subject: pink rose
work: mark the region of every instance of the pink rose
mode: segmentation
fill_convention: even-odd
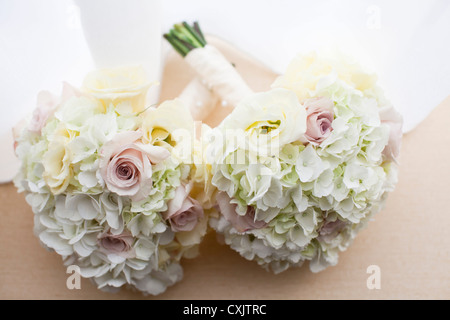
[[[220,211],[225,218],[230,222],[237,231],[242,233],[250,230],[259,229],[263,228],[267,226],[266,222],[255,219],[255,208],[248,205],[246,214],[244,216],[240,215],[236,212],[237,205],[230,202],[232,199],[224,192],[220,192],[217,196],[217,201]]]
[[[101,175],[109,190],[121,196],[129,196],[135,201],[139,201],[145,199],[149,194],[152,188],[152,165],[160,162],[170,156],[170,152],[164,148],[151,145],[145,145],[137,141],[142,137],[142,133],[138,131],[118,133],[112,140],[106,143],[101,150],[101,156],[100,169]]]
[[[176,189],[175,193],[175,197],[169,201],[168,205],[168,209],[163,215],[165,219],[170,221],[171,228],[173,232],[186,231],[190,231],[194,229],[200,219],[203,218],[204,213],[202,207],[197,200],[190,197],[189,194],[192,188],[192,182],[186,186],[181,185]]]
[[[99,235],[98,239],[99,247],[100,245],[100,250],[107,254],[114,254],[119,256],[123,258],[132,258],[136,255],[132,247],[134,240],[133,236],[127,232],[117,235],[112,234],[108,231],[103,233]]]
[[[334,220],[336,221],[326,221],[319,231],[319,238],[329,243],[330,242],[339,235],[339,234],[347,225],[347,223],[342,221],[338,219]]]
[[[403,119],[401,115],[391,106],[389,107],[385,107],[380,110],[380,116],[381,122],[390,125],[390,132],[388,144],[384,149],[383,154],[387,160],[396,161],[396,159],[399,155],[400,151],[402,135]]]
[[[77,90],[67,83],[63,82],[63,90],[61,96],[59,98],[47,91],[41,91],[38,95],[37,100],[37,104],[36,108],[33,113],[32,118],[28,126],[28,130],[32,132],[40,134],[42,129],[46,124],[47,120],[52,116],[58,106],[62,104],[72,97],[78,96],[82,95]]]
[[[327,98],[323,97],[321,98],[315,98],[306,100],[304,103],[307,113],[307,130],[305,134],[305,137],[310,144],[318,145],[321,143],[329,136],[333,129],[332,127],[332,123],[334,119],[334,110],[333,112],[334,105],[333,101]]]

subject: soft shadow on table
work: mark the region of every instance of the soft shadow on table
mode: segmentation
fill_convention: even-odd
[[[197,259],[183,261],[185,275],[183,280],[158,297],[145,297],[140,293],[123,290],[116,294],[103,293],[87,280],[82,281],[81,290],[69,290],[66,286],[67,274],[60,257],[54,253],[45,251],[33,233],[33,214],[22,194],[18,194],[12,184],[0,185],[0,299],[432,299],[450,299],[450,239],[448,232],[450,221],[448,198],[450,193],[450,149],[450,133],[448,122],[450,115],[450,96],[433,111],[431,115],[412,132],[405,135],[400,162],[400,180],[396,190],[390,195],[385,209],[379,213],[366,229],[362,231],[348,250],[340,255],[339,264],[318,274],[311,273],[306,265],[299,269],[291,269],[279,275],[274,275],[265,271],[252,262],[247,261],[226,246],[218,244],[212,231],[201,245],[201,254]],[[276,75],[224,43],[214,39],[254,90],[266,90]],[[178,56],[172,54],[168,59],[163,79],[162,100],[176,97],[193,74]],[[368,290],[367,285],[367,267],[377,265],[381,270],[381,290]],[[207,122],[214,126],[229,110],[220,106]]]

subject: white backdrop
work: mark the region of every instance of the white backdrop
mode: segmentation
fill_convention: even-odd
[[[222,37],[240,49],[252,55],[276,71],[281,73],[296,53],[335,48],[355,56],[366,66],[379,74],[380,83],[405,120],[405,131],[413,129],[436,106],[450,94],[450,0],[321,0],[317,1],[279,0],[116,0],[80,0],[76,3],[90,2],[93,9],[81,9],[71,0],[0,0],[0,109],[2,113],[0,117],[0,182],[11,178],[16,166],[12,152],[10,131],[12,126],[34,108],[36,94],[43,89],[59,92],[62,79],[79,86],[84,75],[95,66],[86,40],[87,37],[96,61],[110,61],[128,63],[137,62],[136,50],[150,50],[148,39],[144,46],[129,35],[150,35],[162,29],[145,30],[151,25],[161,24],[164,32],[175,22],[199,20],[203,29],[208,33]],[[129,51],[101,50],[101,43],[118,48],[125,43]],[[88,20],[97,21],[91,10],[97,10],[102,34]],[[159,52],[159,45],[154,38],[150,44]],[[157,2],[162,2],[162,9],[157,6]]]

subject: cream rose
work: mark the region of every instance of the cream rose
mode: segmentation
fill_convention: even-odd
[[[43,178],[49,187],[52,193],[56,195],[64,192],[67,188],[73,176],[73,169],[71,163],[73,156],[69,146],[70,141],[72,141],[75,135],[75,133],[61,125],[56,131],[52,137],[49,143],[47,152],[44,155],[42,161],[44,168]]]
[[[227,144],[226,148],[233,148],[230,143],[242,144],[245,139],[248,144],[249,151],[262,156],[270,156],[275,155],[279,152],[280,148],[289,143],[300,140],[306,131],[306,113],[305,109],[299,102],[294,92],[284,89],[274,89],[267,92],[255,94],[243,99],[221,125],[222,131],[226,135],[225,140]],[[230,130],[233,137],[233,141],[228,137]]]
[[[208,162],[208,158],[207,153],[210,142],[208,138],[212,130],[208,125],[202,123],[200,133],[197,131],[199,138],[194,141],[194,144],[192,156],[194,165],[191,179],[200,191],[196,195],[196,197],[205,209],[209,209],[215,205],[215,200],[214,193],[217,189],[211,184],[212,174],[212,164]]]
[[[157,146],[161,146],[171,151],[172,158],[176,161],[191,164],[193,161],[193,155],[195,136],[195,124],[189,111],[185,104],[178,99],[163,102],[158,108],[150,108],[142,114],[142,124],[141,129],[143,132],[143,141]]]
[[[320,80],[329,75],[334,74],[341,80],[358,90],[364,91],[374,87],[377,79],[375,75],[364,71],[359,64],[349,58],[339,54],[334,54],[332,59],[314,52],[306,55],[299,55],[292,60],[284,74],[276,79],[272,86],[275,88],[284,88],[292,90],[295,92],[300,101],[313,97],[317,85]]]
[[[170,156],[170,152],[161,147],[143,144],[138,141],[142,136],[142,133],[138,131],[126,132],[117,134],[113,139],[105,144],[101,150],[100,172],[102,177],[105,182],[108,189],[113,192],[121,196],[128,196],[137,201],[143,200],[150,192],[152,188],[152,165],[160,162]]]
[[[143,141],[149,143],[167,145],[169,141],[175,143],[173,133],[176,132],[180,133],[184,132],[188,135],[192,135],[194,127],[194,122],[188,108],[184,104],[180,99],[166,101],[156,108],[152,107],[142,114],[143,120],[142,126],[143,136]],[[193,136],[187,136],[188,140]]]
[[[118,112],[122,114],[140,113],[147,108],[146,101],[147,91],[152,84],[148,80],[145,71],[142,67],[118,67],[120,68],[103,69],[94,71],[87,75],[84,81],[83,86],[85,90],[103,103],[107,109],[112,103]]]

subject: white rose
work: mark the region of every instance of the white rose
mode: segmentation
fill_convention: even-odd
[[[148,90],[152,84],[148,80],[145,71],[142,67],[135,66],[133,67],[122,67],[106,69],[102,69],[92,72],[86,76],[83,85],[85,90],[103,103],[107,109],[112,103],[120,114],[129,114],[142,112],[147,107],[145,103]]]
[[[374,74],[364,71],[361,66],[350,58],[340,54],[335,54],[330,57],[313,52],[305,55],[299,55],[293,59],[287,68],[286,72],[276,80],[272,86],[275,88],[284,88],[292,90],[296,93],[300,101],[314,97],[314,94],[320,81],[325,79],[327,75],[335,75],[339,79],[356,89],[361,91],[370,90],[374,88],[377,78]]]
[[[306,131],[306,113],[305,109],[299,102],[294,92],[284,89],[274,89],[267,92],[255,94],[244,99],[239,103],[233,111],[223,122],[221,126],[227,145],[227,149],[232,149],[229,144],[236,144],[242,146],[242,134],[245,134],[245,142],[250,152],[262,156],[268,156],[277,155],[281,147],[289,143],[300,140]],[[229,136],[233,137],[233,140],[228,139]]]
[[[188,108],[178,99],[166,101],[156,108],[154,107],[148,109],[142,115],[143,121],[142,121],[143,141],[147,143],[151,143],[157,145],[175,144],[173,134],[175,131],[175,135],[182,135],[183,133],[188,135],[188,139],[192,138],[192,135],[194,127],[194,122]]]
[[[43,157],[42,162],[44,169],[43,177],[46,183],[50,188],[51,192],[56,195],[64,192],[67,188],[73,176],[72,158],[73,158],[72,152],[70,149],[70,143],[73,139],[74,136],[72,131],[68,130],[63,126],[58,128],[48,146],[48,149]]]

